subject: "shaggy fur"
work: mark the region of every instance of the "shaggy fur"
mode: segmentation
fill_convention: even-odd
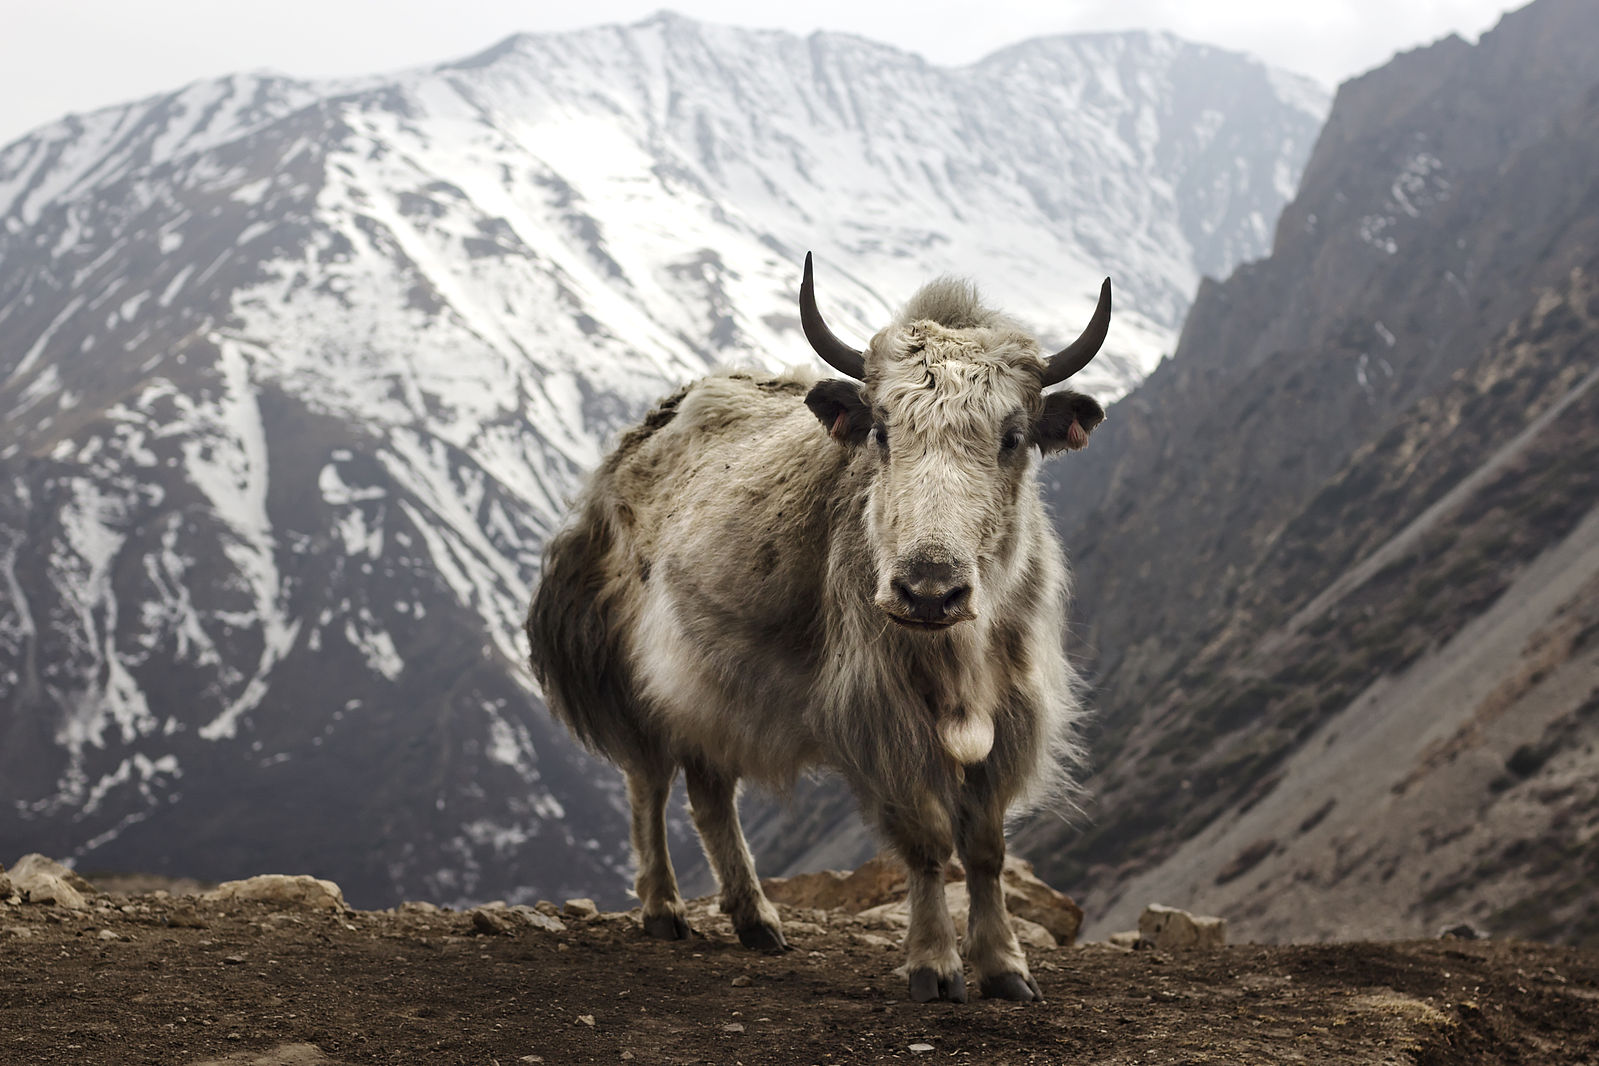
[[[1066,391],[1043,397],[1038,344],[1005,317],[982,306],[970,284],[941,278],[922,289],[866,349],[864,383],[729,373],[705,378],[667,400],[624,437],[593,476],[567,524],[551,541],[527,622],[533,668],[550,709],[588,748],[617,762],[628,775],[646,928],[665,937],[688,932],[665,846],[662,811],[677,766],[685,767],[695,819],[722,887],[722,905],[747,945],[782,947],[779,919],[760,891],[732,802],[741,777],[781,790],[811,766],[836,767],[911,871],[910,985],[916,998],[966,998],[955,934],[943,902],[941,870],[953,849],[965,860],[973,895],[967,950],[985,993],[1027,1000],[1037,993],[1004,911],[999,883],[1005,813],[1038,804],[1065,787],[1079,705],[1063,646],[1068,580],[1064,557],[1038,497],[1038,454],[1080,446],[1103,413],[1090,398]],[[930,567],[968,589],[955,625],[933,630],[908,627],[895,620],[897,587]]]

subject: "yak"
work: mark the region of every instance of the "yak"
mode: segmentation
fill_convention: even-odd
[[[735,805],[741,779],[780,791],[814,768],[839,771],[871,824],[908,867],[910,996],[918,1002],[967,999],[963,965],[943,889],[945,863],[958,851],[971,893],[966,952],[983,996],[1027,1001],[1041,998],[1006,912],[1001,883],[1007,815],[1035,808],[1069,787],[1080,708],[1077,677],[1064,652],[1069,570],[1038,491],[1040,457],[1082,448],[1105,413],[1094,399],[1069,389],[1043,391],[1082,369],[1103,345],[1111,315],[1108,277],[1089,325],[1075,342],[1049,357],[1017,322],[983,305],[970,282],[941,277],[916,291],[899,315],[859,351],[835,337],[818,311],[809,253],[800,289],[800,324],[812,348],[843,378],[726,372],[704,377],[662,401],[603,458],[548,545],[526,621],[532,669],[550,711],[589,749],[625,772],[644,931],[660,938],[690,935],[667,847],[665,808],[678,767],[683,768],[693,820],[720,887],[719,903],[746,947],[785,950],[779,914],[762,892]]]

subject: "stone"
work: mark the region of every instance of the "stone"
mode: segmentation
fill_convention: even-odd
[[[794,906],[859,913],[902,898],[906,890],[906,871],[893,857],[878,855],[852,872],[831,870],[763,880],[762,886],[770,900]]]
[[[860,917],[870,925],[878,928],[903,930],[909,927],[909,903],[905,898],[896,902],[879,906],[863,912]],[[1037,923],[1012,913],[1009,920],[1018,940],[1023,946],[1040,950],[1054,950],[1059,942],[1050,931]],[[964,882],[945,884],[946,905],[957,929],[964,929],[967,923],[970,906],[967,888]]]
[[[1487,939],[1490,935],[1467,922],[1460,922],[1448,925],[1442,928],[1438,935],[1438,939],[1451,939],[1474,940]]]
[[[1139,919],[1139,931],[1141,940],[1160,950],[1216,949],[1224,946],[1226,941],[1226,919],[1208,916],[1196,916],[1180,909],[1157,904],[1150,904]]]
[[[509,913],[533,928],[551,932],[566,932],[566,926],[560,919],[546,913],[541,909],[525,905],[516,905],[509,908]]]
[[[1057,946],[1072,946],[1083,922],[1083,911],[1073,900],[1036,876],[1031,863],[1014,856],[1007,856],[1001,877],[1008,910],[1014,916],[1043,927],[1052,937]]]
[[[4,865],[0,863],[0,902],[2,902],[12,895],[13,890],[11,881],[8,875],[6,874]]]
[[[514,935],[515,930],[509,917],[501,910],[485,907],[474,909],[471,913],[471,921],[474,932],[481,935],[492,935],[509,936]]]
[[[1136,930],[1114,932],[1108,937],[1107,942],[1114,946],[1128,950],[1135,950],[1141,945],[1141,934]]]
[[[921,1042],[908,1045],[908,1050],[915,1054],[923,1054],[931,1052],[935,1050],[933,1045],[926,1043]]]
[[[260,901],[319,910],[343,911],[348,909],[339,886],[334,882],[305,875],[268,874],[223,883],[214,890],[204,894],[201,898],[208,901],[228,901],[243,900]]]
[[[42,855],[34,853],[22,857],[12,868],[9,875],[13,891],[23,895],[30,903],[41,904],[51,903],[72,910],[87,910],[89,905],[84,895],[95,892],[88,882],[63,865]]]
[[[592,899],[585,898],[566,899],[562,912],[565,916],[577,919],[592,919],[598,917],[598,908]]]
[[[583,1015],[579,1015],[576,1020],[580,1023],[589,1027],[594,1027],[596,1024],[595,1016],[588,1014]]]
[[[734,1033],[745,1033],[746,1027],[741,1023],[733,1022],[722,1026],[723,1032]]]
[[[754,983],[748,975],[740,975],[732,979],[731,984],[734,987],[749,987]]]
[[[441,913],[441,908],[432,903],[424,901],[405,901],[398,905],[397,912],[404,914],[413,914],[432,915]]]

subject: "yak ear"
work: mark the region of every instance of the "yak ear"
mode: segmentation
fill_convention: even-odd
[[[1104,420],[1105,412],[1099,403],[1086,395],[1069,390],[1061,390],[1045,396],[1043,412],[1037,424],[1034,438],[1045,456],[1063,450],[1079,450],[1087,445],[1089,433]]]
[[[814,413],[835,440],[850,446],[858,445],[865,441],[872,424],[870,409],[863,400],[857,383],[840,379],[824,379],[813,385],[805,400],[806,406]]]

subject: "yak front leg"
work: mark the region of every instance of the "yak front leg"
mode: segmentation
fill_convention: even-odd
[[[643,930],[651,936],[666,939],[685,939],[691,934],[667,847],[665,811],[675,770],[670,763],[627,769],[626,775],[631,811],[631,840],[637,867],[635,890],[642,904]]]
[[[984,997],[1023,1001],[1043,1000],[1016,936],[1007,913],[1001,880],[1006,847],[1004,832],[1004,804],[994,794],[983,767],[970,767],[961,799],[956,838],[966,877],[969,899],[967,951]]]
[[[720,886],[720,909],[729,916],[742,944],[756,950],[783,951],[788,949],[777,911],[764,894],[757,879],[754,862],[741,828],[736,803],[736,778],[698,761],[685,763],[685,775],[693,820]]]
[[[955,929],[949,913],[944,888],[944,870],[952,850],[952,829],[947,808],[930,790],[919,797],[919,810],[886,812],[883,819],[885,832],[907,866],[910,919],[906,940],[910,993],[915,1002],[942,1000],[966,1003],[967,997]]]

